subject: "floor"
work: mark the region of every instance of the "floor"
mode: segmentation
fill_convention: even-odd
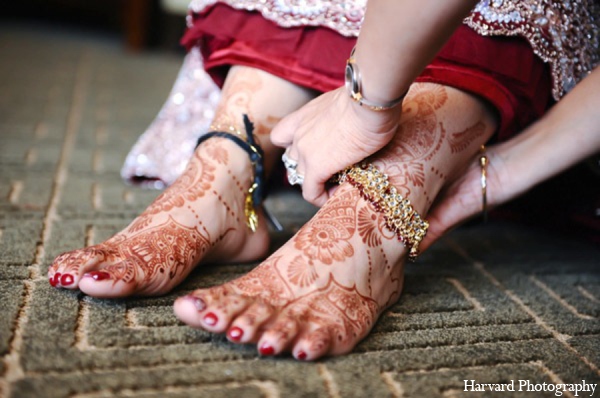
[[[253,347],[234,346],[221,337],[184,327],[172,314],[173,299],[197,287],[216,284],[247,272],[253,265],[213,266],[194,272],[180,288],[165,297],[122,300],[101,300],[51,288],[45,276],[52,259],[61,252],[103,240],[122,228],[158,193],[125,185],[118,174],[126,153],[160,108],[181,63],[180,54],[126,53],[116,40],[65,30],[6,25],[0,28],[0,396],[11,397],[355,397],[554,397],[555,391],[532,391],[546,383],[576,383],[589,391],[567,392],[563,396],[591,396],[590,384],[600,384],[600,247],[512,224],[492,223],[464,227],[452,233],[406,269],[405,291],[400,301],[382,316],[371,335],[347,356],[300,364],[288,357],[260,359]],[[277,246],[311,215],[312,208],[303,204],[296,191],[279,192],[268,204],[286,226],[286,232],[273,235]],[[465,391],[465,380],[473,383],[514,383],[515,391],[487,392]]]

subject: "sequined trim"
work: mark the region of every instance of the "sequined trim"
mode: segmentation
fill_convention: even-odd
[[[318,0],[201,0],[192,0],[189,7],[190,11],[197,13],[216,3],[223,3],[237,9],[260,12],[266,19],[276,22],[279,26],[286,27],[311,26],[325,26],[345,36],[357,36],[363,18],[367,0],[354,0],[348,1],[332,0],[328,1]],[[192,25],[191,20],[188,16],[188,26]]]
[[[563,1],[543,0],[485,0],[479,2],[465,22],[469,26],[482,35],[519,35],[525,37],[530,43],[535,54],[544,61],[550,63],[553,80],[553,97],[557,100],[567,93],[599,63],[599,7],[596,0],[567,0]]]
[[[568,0],[564,1],[544,0],[481,0],[464,22],[481,35],[523,36],[529,41],[535,54],[551,65],[553,81],[553,96],[557,100],[569,91],[599,63],[599,39],[600,7],[595,0]],[[283,27],[312,26],[323,26],[332,29],[345,36],[358,36],[366,5],[366,0],[195,0],[190,2],[190,12],[197,13],[216,3],[223,3],[237,9],[260,12],[265,18],[274,22]],[[192,17],[188,16],[188,26],[192,26]]]

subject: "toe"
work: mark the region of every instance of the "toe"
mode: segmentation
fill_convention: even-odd
[[[236,294],[223,287],[218,287],[212,289],[198,290],[187,296],[182,297],[176,300],[174,307],[175,315],[182,321],[190,326],[204,329],[208,331],[220,333],[229,329],[236,316],[242,312],[252,304],[252,299]]]
[[[69,289],[74,289],[78,288],[80,280],[83,274],[100,266],[107,260],[108,256],[104,251],[95,247],[91,247],[64,253],[56,258],[48,271],[48,278],[50,283],[53,287],[57,287]]]
[[[258,343],[258,349],[261,355],[267,356],[280,354],[288,349],[288,348],[295,339],[299,331],[299,327],[297,322],[292,316],[286,315],[282,315],[273,322],[262,335]]]
[[[307,332],[300,336],[295,345],[292,351],[293,354],[296,359],[304,361],[311,361],[319,358],[327,354],[331,345],[331,336],[326,328],[317,328],[317,329]]]
[[[256,342],[258,338],[259,330],[261,330],[263,325],[270,319],[274,311],[271,306],[261,301],[256,301],[250,305],[247,309],[238,315],[232,323],[227,333],[227,336],[230,341],[237,343],[243,343]]]
[[[79,287],[81,291],[91,296],[101,298],[118,298],[132,295],[137,293],[137,281],[138,273],[136,265],[133,261],[127,260],[105,267],[99,270],[84,273],[79,282]]]

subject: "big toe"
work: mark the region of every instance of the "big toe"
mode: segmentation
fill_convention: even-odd
[[[79,287],[81,291],[91,296],[101,298],[117,298],[129,296],[139,293],[138,288],[136,266],[132,261],[126,260],[119,263],[111,265],[83,274],[79,282]]]

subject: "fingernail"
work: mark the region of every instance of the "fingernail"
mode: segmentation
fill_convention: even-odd
[[[90,272],[83,275],[85,277],[90,277],[96,281],[100,281],[104,280],[109,279],[112,277],[109,273],[101,271],[92,271],[94,272]]]
[[[307,358],[307,354],[303,351],[299,351],[297,355],[297,359],[301,360],[305,360]]]
[[[215,325],[218,321],[218,317],[213,313],[211,312],[207,314],[203,317],[205,323],[211,326]]]
[[[228,330],[227,334],[230,339],[231,340],[235,341],[239,341],[242,337],[244,333],[242,329],[238,327],[233,327]]]
[[[71,285],[74,281],[74,279],[72,275],[68,274],[63,274],[60,279],[60,281],[61,285],[66,286]]]
[[[260,346],[259,350],[260,354],[266,356],[270,356],[274,354],[275,352],[274,348],[270,345],[268,343],[264,343]]]

